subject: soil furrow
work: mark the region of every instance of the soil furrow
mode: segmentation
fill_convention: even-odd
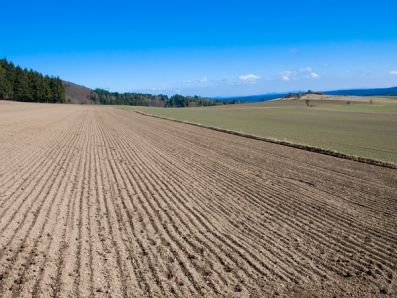
[[[397,171],[246,138],[198,127],[140,115],[133,112],[100,106],[10,104],[0,104],[0,297],[314,297],[397,297]]]

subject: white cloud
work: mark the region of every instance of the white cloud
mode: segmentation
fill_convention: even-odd
[[[252,74],[248,74],[246,75],[241,75],[240,74],[239,79],[243,81],[248,82],[254,83],[255,82],[259,79],[260,79],[260,76],[259,76]]]
[[[281,72],[281,80],[286,81],[295,80],[297,75],[297,72],[295,71],[286,70],[286,71]]]
[[[160,88],[154,87],[149,90],[156,92],[163,91],[166,89],[164,88]],[[146,92],[146,90],[143,90],[143,92]],[[142,90],[137,90],[140,91]]]
[[[201,83],[205,83],[209,82],[209,81],[208,77],[204,77],[198,80],[184,80],[183,83],[186,84],[196,84],[196,85]]]
[[[397,75],[397,70],[392,70],[388,73],[392,75]]]
[[[280,79],[284,81],[288,81],[302,79],[319,79],[320,77],[319,73],[314,72],[312,68],[310,67],[304,67],[306,68],[301,68],[297,70],[286,70],[281,72],[280,75]]]
[[[282,75],[281,78],[283,81],[290,81],[290,77],[287,75]]]

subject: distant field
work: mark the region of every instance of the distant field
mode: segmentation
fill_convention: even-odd
[[[159,116],[242,132],[254,135],[282,140],[329,149],[352,155],[397,163],[397,102],[394,97],[326,97],[320,100],[310,99],[310,107],[306,106],[305,100],[278,100],[268,102],[200,108],[187,108],[183,109],[171,108],[159,108],[135,107],[132,109]],[[370,105],[369,99],[373,99]]]

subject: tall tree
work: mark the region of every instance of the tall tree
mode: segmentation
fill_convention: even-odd
[[[24,69],[15,66],[10,62],[5,59],[0,59],[0,99],[10,99],[19,101],[42,102],[61,103],[65,102],[65,90],[62,81],[57,77],[44,76],[38,72],[31,70]]]

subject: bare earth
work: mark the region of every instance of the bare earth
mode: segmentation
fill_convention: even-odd
[[[87,297],[91,296],[104,297],[267,297],[271,296],[314,297],[378,297],[397,296],[397,171],[335,158],[150,117],[108,107],[27,104],[0,102],[0,297]]]

